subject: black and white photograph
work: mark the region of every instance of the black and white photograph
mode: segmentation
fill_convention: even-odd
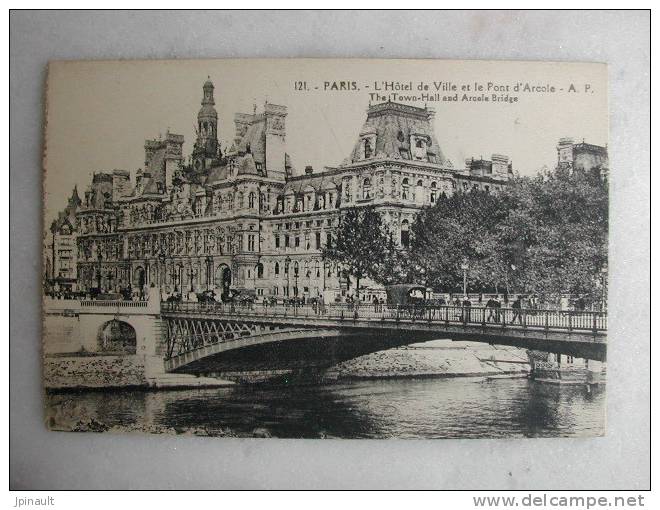
[[[58,61],[48,65],[44,161],[43,302],[43,376],[46,426],[52,430],[109,433],[136,432],[246,438],[423,439],[601,436],[606,433],[609,183],[607,65],[594,63],[421,60],[260,59],[252,60],[112,61]]]

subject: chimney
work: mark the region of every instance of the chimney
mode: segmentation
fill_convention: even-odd
[[[313,167],[311,165],[307,165],[305,168],[305,173],[306,175],[310,175],[313,174]]]

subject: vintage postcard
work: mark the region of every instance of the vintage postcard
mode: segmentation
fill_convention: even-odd
[[[598,63],[334,59],[52,62],[48,69],[44,167],[43,296],[43,353],[47,427],[54,430],[112,432],[130,431],[234,437],[324,438],[468,438],[594,436],[605,434],[608,252],[608,122],[606,65]]]

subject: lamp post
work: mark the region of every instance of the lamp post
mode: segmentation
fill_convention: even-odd
[[[464,297],[467,297],[467,272],[469,268],[468,262],[465,258],[461,264],[461,268],[463,272],[463,293]]]
[[[206,269],[206,289],[208,292],[210,285],[210,283],[212,276],[213,259],[211,256],[207,256],[205,259],[207,271]]]
[[[285,259],[285,264],[284,268],[287,278],[287,291],[286,295],[287,299],[289,297],[290,279],[290,272],[289,274],[291,258],[287,255]]]
[[[601,311],[605,311],[606,307],[607,291],[607,281],[608,271],[607,266],[603,266],[601,270]]]
[[[113,274],[112,274],[111,270],[108,270],[106,277],[108,281],[108,291],[114,291],[113,287],[112,286],[112,282],[114,278]]]
[[[100,250],[97,255],[98,264],[97,279],[97,287],[99,294],[101,291],[101,283],[102,277],[101,273],[102,269],[102,256],[100,252]]]
[[[163,281],[162,281],[166,271],[165,266],[166,256],[162,250],[159,250],[158,261],[159,265],[158,266],[158,284],[160,289],[164,288],[163,287]]]
[[[187,272],[188,277],[190,282],[190,292],[194,292],[193,283],[193,279],[196,279],[198,275],[198,270],[195,268],[190,267]]]
[[[174,267],[177,269],[173,269],[170,275],[171,277],[174,282],[174,292],[178,292],[178,283],[179,283],[183,266],[180,262]]]

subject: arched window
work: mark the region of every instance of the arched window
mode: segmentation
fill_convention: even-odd
[[[370,199],[371,197],[371,183],[369,178],[365,178],[363,182],[363,199]]]
[[[407,219],[402,220],[401,229],[401,243],[403,247],[408,248],[410,243],[409,228],[409,223]]]
[[[416,147],[419,148],[423,148],[424,146],[423,141],[420,139],[419,138],[416,142]]]
[[[418,205],[423,205],[425,197],[423,182],[421,179],[417,181],[413,197]]]
[[[299,264],[296,260],[294,263],[294,276],[296,276],[296,278],[299,274]]]
[[[255,194],[254,192],[250,192],[248,196],[248,206],[251,210],[252,209],[255,207]]]
[[[437,195],[437,186],[436,182],[432,182],[431,184],[431,188],[430,199],[431,204],[435,204],[436,203]]]
[[[274,269],[274,273],[276,277],[278,277],[280,272],[280,267],[278,262],[275,262]]]
[[[315,277],[318,278],[320,277],[320,265],[318,259],[315,263]]]
[[[258,263],[256,267],[257,278],[263,278],[264,272],[263,264],[262,263]]]
[[[409,197],[409,182],[408,178],[404,178],[401,185],[402,185],[402,199],[407,200]]]

